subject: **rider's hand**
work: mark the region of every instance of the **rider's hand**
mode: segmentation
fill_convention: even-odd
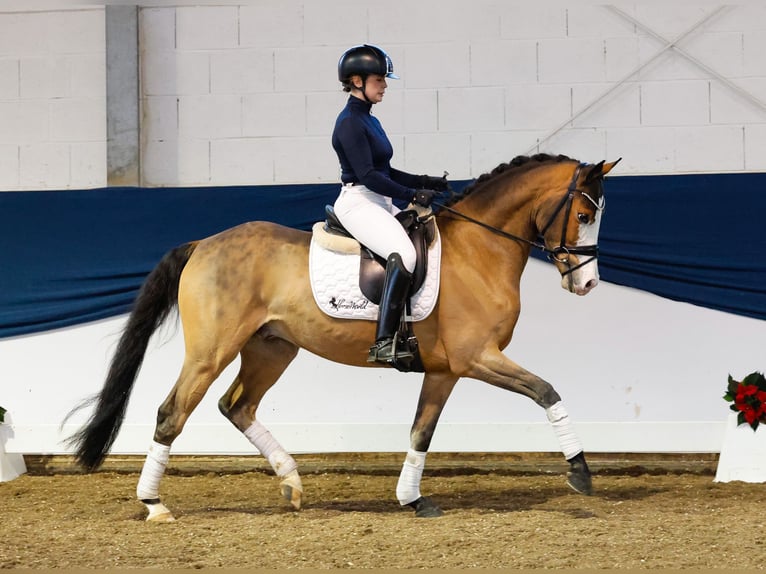
[[[426,189],[429,189],[439,191],[446,191],[448,186],[446,176],[442,177],[436,177],[425,175],[423,175],[421,181],[421,186]]]
[[[415,192],[413,199],[413,202],[418,205],[425,207],[429,207],[437,194],[437,192],[433,190],[427,189],[423,189]]]

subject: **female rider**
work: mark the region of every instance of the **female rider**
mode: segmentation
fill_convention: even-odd
[[[335,214],[347,230],[361,243],[386,261],[386,271],[378,318],[375,342],[370,349],[368,362],[390,363],[397,358],[413,356],[406,349],[394,350],[394,336],[402,316],[416,261],[416,251],[406,232],[394,215],[399,211],[392,200],[401,200],[429,207],[436,193],[446,189],[446,179],[424,175],[413,175],[390,167],[393,148],[379,121],[371,113],[372,106],[382,101],[387,84],[386,78],[399,79],[394,73],[392,61],[384,51],[375,46],[366,44],[349,48],[341,57],[338,64],[338,76],[344,91],[350,93],[347,103],[337,118],[332,137],[332,144],[339,158],[343,186],[334,206]]]

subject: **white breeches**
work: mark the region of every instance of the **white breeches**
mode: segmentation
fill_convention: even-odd
[[[378,255],[386,259],[393,253],[398,253],[401,257],[404,266],[410,273],[414,270],[416,262],[416,253],[415,248],[402,226],[394,216],[400,210],[393,204],[392,199],[374,192],[362,185],[344,185],[334,205],[335,213],[342,224],[357,240]]]

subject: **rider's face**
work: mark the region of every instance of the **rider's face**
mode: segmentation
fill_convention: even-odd
[[[367,100],[374,104],[382,101],[387,84],[385,77],[381,75],[373,74],[368,76],[366,82],[363,82],[361,76],[353,76],[352,81],[356,89],[354,95],[362,99],[366,96]],[[364,95],[362,93],[362,86],[364,86]]]

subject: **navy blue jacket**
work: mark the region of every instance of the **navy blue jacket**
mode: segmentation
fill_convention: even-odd
[[[414,189],[422,185],[422,176],[414,175],[397,170],[390,166],[390,161],[393,155],[393,148],[378,119],[371,115],[372,104],[350,95],[346,105],[337,118],[332,137],[332,144],[338,156],[341,169],[341,179],[343,183],[358,183],[377,193],[400,200],[411,201],[414,194]]]

